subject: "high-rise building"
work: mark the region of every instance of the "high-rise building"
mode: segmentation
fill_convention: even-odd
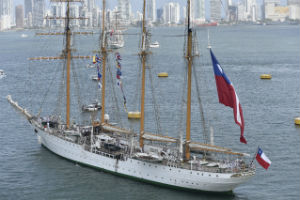
[[[1,27],[0,25],[0,30],[4,30],[9,29],[11,28],[12,20],[12,0],[0,0],[0,21]]]
[[[51,5],[51,9],[50,11],[52,16],[56,17],[60,18],[58,17],[63,17],[65,16],[66,8],[65,4],[59,3],[55,3],[54,1]],[[62,20],[52,20],[50,21],[51,25],[64,27],[64,21]]]
[[[156,13],[157,21],[162,22],[163,20],[163,8],[158,8],[160,9],[157,9]]]
[[[210,13],[211,11],[210,16],[211,14],[210,19],[212,21],[213,21],[217,22],[221,20],[221,4],[220,0],[210,0]]]
[[[70,16],[76,18],[80,17],[79,16],[79,5],[77,4],[71,4],[70,7]],[[79,27],[80,24],[78,19],[74,19],[70,21],[71,26],[78,27]],[[92,24],[91,20],[90,23],[91,24]]]
[[[245,1],[246,7],[246,11],[245,16],[246,14],[246,20],[249,21],[255,22],[257,18],[257,7],[256,0],[247,0]]]
[[[237,6],[230,5],[229,7],[228,5],[228,20],[231,22],[236,22],[238,19],[237,10]]]
[[[31,13],[33,13],[33,0],[24,0],[25,14],[25,18],[28,18],[28,14]]]
[[[289,8],[289,19],[294,20],[300,20],[300,1],[298,0],[287,0],[287,4]]]
[[[120,14],[120,17],[121,19],[127,21],[128,23],[131,15],[131,6],[129,2],[129,0],[118,0],[118,10]]]
[[[147,20],[151,22],[156,22],[156,0],[148,0],[147,3],[147,7],[146,5],[147,11]]]
[[[300,1],[298,0],[287,0],[287,5],[300,5]]]
[[[16,28],[23,28],[24,26],[24,10],[23,5],[18,5],[17,7],[16,5],[15,12],[16,24]]]
[[[32,22],[34,27],[42,27],[44,25],[45,9],[45,0],[33,0],[33,5]]]
[[[246,21],[247,19],[246,10],[246,6],[245,2],[247,1],[241,1],[238,3],[237,10],[237,15],[238,21]]]
[[[12,4],[13,6],[12,2],[13,4],[12,0],[0,0],[0,16],[5,15],[12,16]]]
[[[84,2],[89,12],[92,12],[95,7],[95,0],[85,0]]]
[[[205,22],[205,0],[192,0],[191,3],[191,16],[192,22],[196,24],[200,24]]]
[[[167,24],[178,24],[180,21],[180,7],[179,3],[169,2],[171,3],[167,3],[164,7],[163,13],[164,19],[164,23]]]
[[[280,0],[264,0],[264,4],[273,4],[280,5]]]

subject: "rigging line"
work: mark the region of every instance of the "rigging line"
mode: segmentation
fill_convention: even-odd
[[[179,120],[178,127],[179,125],[178,129],[179,131],[178,135],[181,137],[183,137],[183,131],[185,122],[184,121],[184,109],[186,104],[185,95],[186,97],[185,93],[187,85],[187,67],[184,67],[184,78],[182,91],[181,106],[179,112]],[[186,65],[187,64],[183,65],[186,66]]]
[[[65,74],[66,66],[64,61],[62,66],[63,66],[61,78],[60,83],[59,91],[57,99],[57,103],[56,107],[57,106],[54,112],[60,114],[58,115],[62,115],[62,109],[61,102],[63,101],[63,97],[65,93],[64,94],[65,82]]]
[[[32,65],[32,61],[29,61],[28,70],[28,78],[29,94],[30,110],[33,111],[32,102],[32,94],[33,96],[32,91],[32,71],[31,67]]]
[[[150,66],[149,60],[153,60],[149,58],[147,64],[148,62],[149,77],[151,88],[152,97],[153,101],[153,105],[155,113],[156,125],[157,133],[160,134],[161,132],[161,126],[160,121],[161,123],[159,112],[159,105],[158,105],[156,100],[155,89],[154,87],[152,74],[151,67],[153,66]],[[151,34],[149,28],[146,34],[147,34],[146,41],[146,45],[148,51],[149,49],[149,45],[151,41]]]
[[[182,90],[181,94],[182,94],[181,102],[181,106],[179,110],[179,115],[178,132],[179,138],[183,138],[183,133],[184,123],[184,108],[186,104],[185,96],[185,92],[187,87],[187,65],[186,60],[183,69],[184,67],[184,77]],[[185,36],[183,48],[183,52],[184,58],[186,55],[186,49],[187,40]]]
[[[119,109],[118,101],[115,90],[115,84],[112,73],[111,67],[108,63],[107,61],[107,69],[110,76],[110,77],[109,81],[111,82],[111,86],[113,93],[113,94],[112,98],[115,104],[116,108],[116,113],[115,113],[117,116],[118,120],[120,123],[121,127],[123,127],[123,124],[120,112],[120,107]]]
[[[211,62],[209,56],[204,56],[205,60],[203,59],[200,60],[203,62],[200,62],[201,67],[199,68],[202,70],[202,74],[205,76],[200,80],[203,80],[204,82],[204,87],[202,87],[205,91],[202,93],[209,93],[209,89],[208,85],[211,85],[211,82],[208,83],[209,80],[206,78],[208,77],[203,74],[207,73],[209,73],[205,71],[205,67],[208,66],[204,64],[209,64]],[[216,121],[217,119],[215,111],[215,109],[210,109],[210,112],[206,112],[206,119],[207,137],[209,132],[208,127],[213,128],[211,125],[212,123],[213,125],[212,121]],[[222,136],[224,136],[223,133],[222,131]],[[213,119],[213,120],[211,119],[212,117]]]
[[[136,66],[137,66],[137,73],[138,73],[136,77],[136,87],[135,92],[136,90],[135,95],[138,98],[134,98],[134,103],[133,105],[137,106],[136,109],[137,110],[139,110],[141,106],[140,103],[139,99],[141,98],[141,94],[140,93],[141,89],[140,78],[142,75],[142,69],[141,64],[139,61]],[[141,46],[141,39],[139,41],[139,46]],[[140,61],[142,60],[141,55],[139,55]],[[138,37],[140,38],[142,37]]]
[[[194,65],[192,65],[193,73],[195,81],[196,89],[197,93],[197,97],[199,105],[200,114],[201,116],[202,127],[203,129],[204,143],[207,144],[208,139],[208,135],[206,126],[204,112],[201,96],[198,79],[197,76],[196,70]]]
[[[160,134],[161,132],[160,120],[159,111],[159,107],[156,101],[155,95],[155,91],[153,83],[153,79],[151,71],[151,68],[150,67],[148,68],[149,72],[149,77],[150,81],[151,89],[153,104],[154,109],[155,113],[156,124],[157,134]]]
[[[74,61],[72,60],[71,66],[74,66],[71,69],[73,75],[73,79],[75,84],[76,92],[78,107],[79,113],[81,110],[82,106],[81,99],[80,90],[80,86],[78,80],[78,76],[76,70],[76,68],[74,64]],[[80,114],[79,117],[79,121],[82,121],[82,118]]]
[[[197,96],[198,101],[199,105],[199,109],[201,118],[202,126],[203,131],[204,143],[207,143],[208,141],[208,133],[206,125],[203,106],[202,102],[200,89],[198,80],[197,73],[196,69],[194,65],[192,65],[192,68],[195,81]],[[197,47],[197,36],[195,31],[194,34],[194,41],[193,41],[195,45],[194,44],[193,53],[194,55],[199,53]]]
[[[49,85],[48,86],[48,87],[44,95],[42,102],[40,106],[39,111],[37,115],[39,117],[41,113],[42,109],[43,106],[46,100],[46,96],[47,97],[51,87],[52,87],[53,84],[55,79],[57,76],[56,76],[58,72],[59,67],[57,67],[55,73],[55,77],[54,75]]]

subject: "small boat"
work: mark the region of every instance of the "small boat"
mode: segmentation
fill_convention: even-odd
[[[6,75],[4,71],[2,70],[0,70],[0,79],[6,77]]]
[[[94,68],[96,66],[92,64],[88,64],[87,63],[86,68]]]
[[[117,42],[113,41],[109,43],[109,47],[112,49],[118,49],[124,47],[124,42]]]
[[[160,42],[156,41],[152,43],[148,46],[151,48],[159,48],[159,43]]]
[[[99,110],[103,107],[99,104],[101,103],[96,102],[88,105],[83,105],[82,107],[82,111],[85,111],[90,112]]]
[[[98,81],[98,76],[96,75],[92,75],[91,78],[93,81]]]
[[[110,36],[108,40],[108,47],[111,49],[118,49],[124,47],[124,41],[123,34],[121,30],[115,30],[113,31],[112,29]]]
[[[28,35],[26,34],[21,34],[21,37],[24,38],[28,37]]]

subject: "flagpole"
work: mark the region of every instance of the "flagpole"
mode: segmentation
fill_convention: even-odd
[[[251,166],[258,152],[259,148],[259,146],[258,146],[256,151],[254,155],[250,164],[250,166]]]

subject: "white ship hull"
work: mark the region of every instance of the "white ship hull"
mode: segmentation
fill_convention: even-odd
[[[56,154],[72,161],[96,168],[116,174],[129,177],[143,181],[166,186],[184,189],[217,192],[227,192],[232,190],[239,185],[247,181],[254,174],[253,172],[247,173],[242,173],[238,176],[232,177],[233,173],[214,173],[191,170],[168,166],[156,163],[147,162],[131,158],[126,158],[123,160],[113,158],[113,156],[103,153],[102,155],[86,151],[82,145],[76,144],[47,133],[39,129],[38,133],[37,133],[39,141],[48,149]]]

